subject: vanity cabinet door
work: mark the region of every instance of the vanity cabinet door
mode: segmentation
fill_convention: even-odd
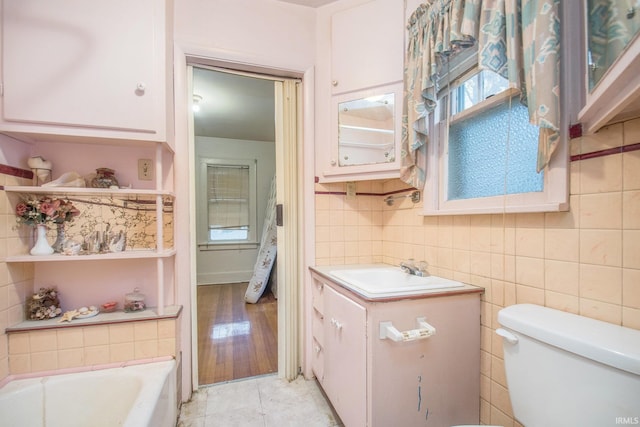
[[[364,307],[340,294],[328,286],[324,286],[324,293],[325,312],[324,321],[324,378],[323,387],[338,414],[346,426],[366,426],[366,404],[367,400],[366,379],[366,311]]]
[[[374,0],[358,6],[335,13],[332,17],[331,26],[331,63],[332,93],[337,94],[400,81],[403,79],[404,35],[403,12],[403,2],[396,0]]]
[[[166,137],[166,33],[166,0],[119,0],[101,1],[63,0],[4,0],[2,14],[2,130],[46,134],[93,136],[96,131],[122,133],[133,139],[164,141]]]

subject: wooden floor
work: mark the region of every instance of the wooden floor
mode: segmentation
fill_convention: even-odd
[[[201,285],[197,287],[198,331],[198,362],[199,384],[203,385],[277,372],[277,301],[271,292],[267,291],[256,304],[248,304],[243,301],[248,283],[236,283],[219,285]]]

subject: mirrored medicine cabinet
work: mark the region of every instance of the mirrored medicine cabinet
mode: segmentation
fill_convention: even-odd
[[[609,7],[603,7],[603,0],[588,0],[586,13],[587,25],[587,42],[588,78],[588,86],[590,93],[624,51],[638,35],[640,28],[640,10],[630,0],[614,0],[607,2]]]
[[[640,115],[640,39],[640,2],[628,0],[583,0],[585,27],[585,88],[585,104],[578,116],[584,133],[590,134],[609,124],[634,118]]]
[[[379,171],[395,169],[399,168],[399,150],[401,130],[402,98],[402,84],[398,83],[360,91],[347,93],[333,97],[332,108],[332,133],[333,137],[330,164],[332,170],[324,174],[342,174],[360,171]]]

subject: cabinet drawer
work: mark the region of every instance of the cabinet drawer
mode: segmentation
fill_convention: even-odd
[[[324,345],[324,319],[323,315],[314,309],[313,312],[312,327],[312,331],[314,339],[317,340],[320,345]]]
[[[324,380],[324,350],[322,346],[314,338],[313,342],[312,357],[312,369],[317,379],[322,384]]]
[[[314,276],[313,285],[312,295],[313,305],[314,309],[318,311],[322,315],[324,315],[324,288],[325,284],[320,280]]]

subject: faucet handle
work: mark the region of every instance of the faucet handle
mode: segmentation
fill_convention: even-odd
[[[415,271],[415,268],[413,259],[409,259],[406,261],[401,261],[399,265],[400,269],[406,273],[411,274]]]
[[[429,276],[429,274],[427,270],[428,268],[428,263],[425,261],[420,261],[416,263],[415,268],[419,276]]]

